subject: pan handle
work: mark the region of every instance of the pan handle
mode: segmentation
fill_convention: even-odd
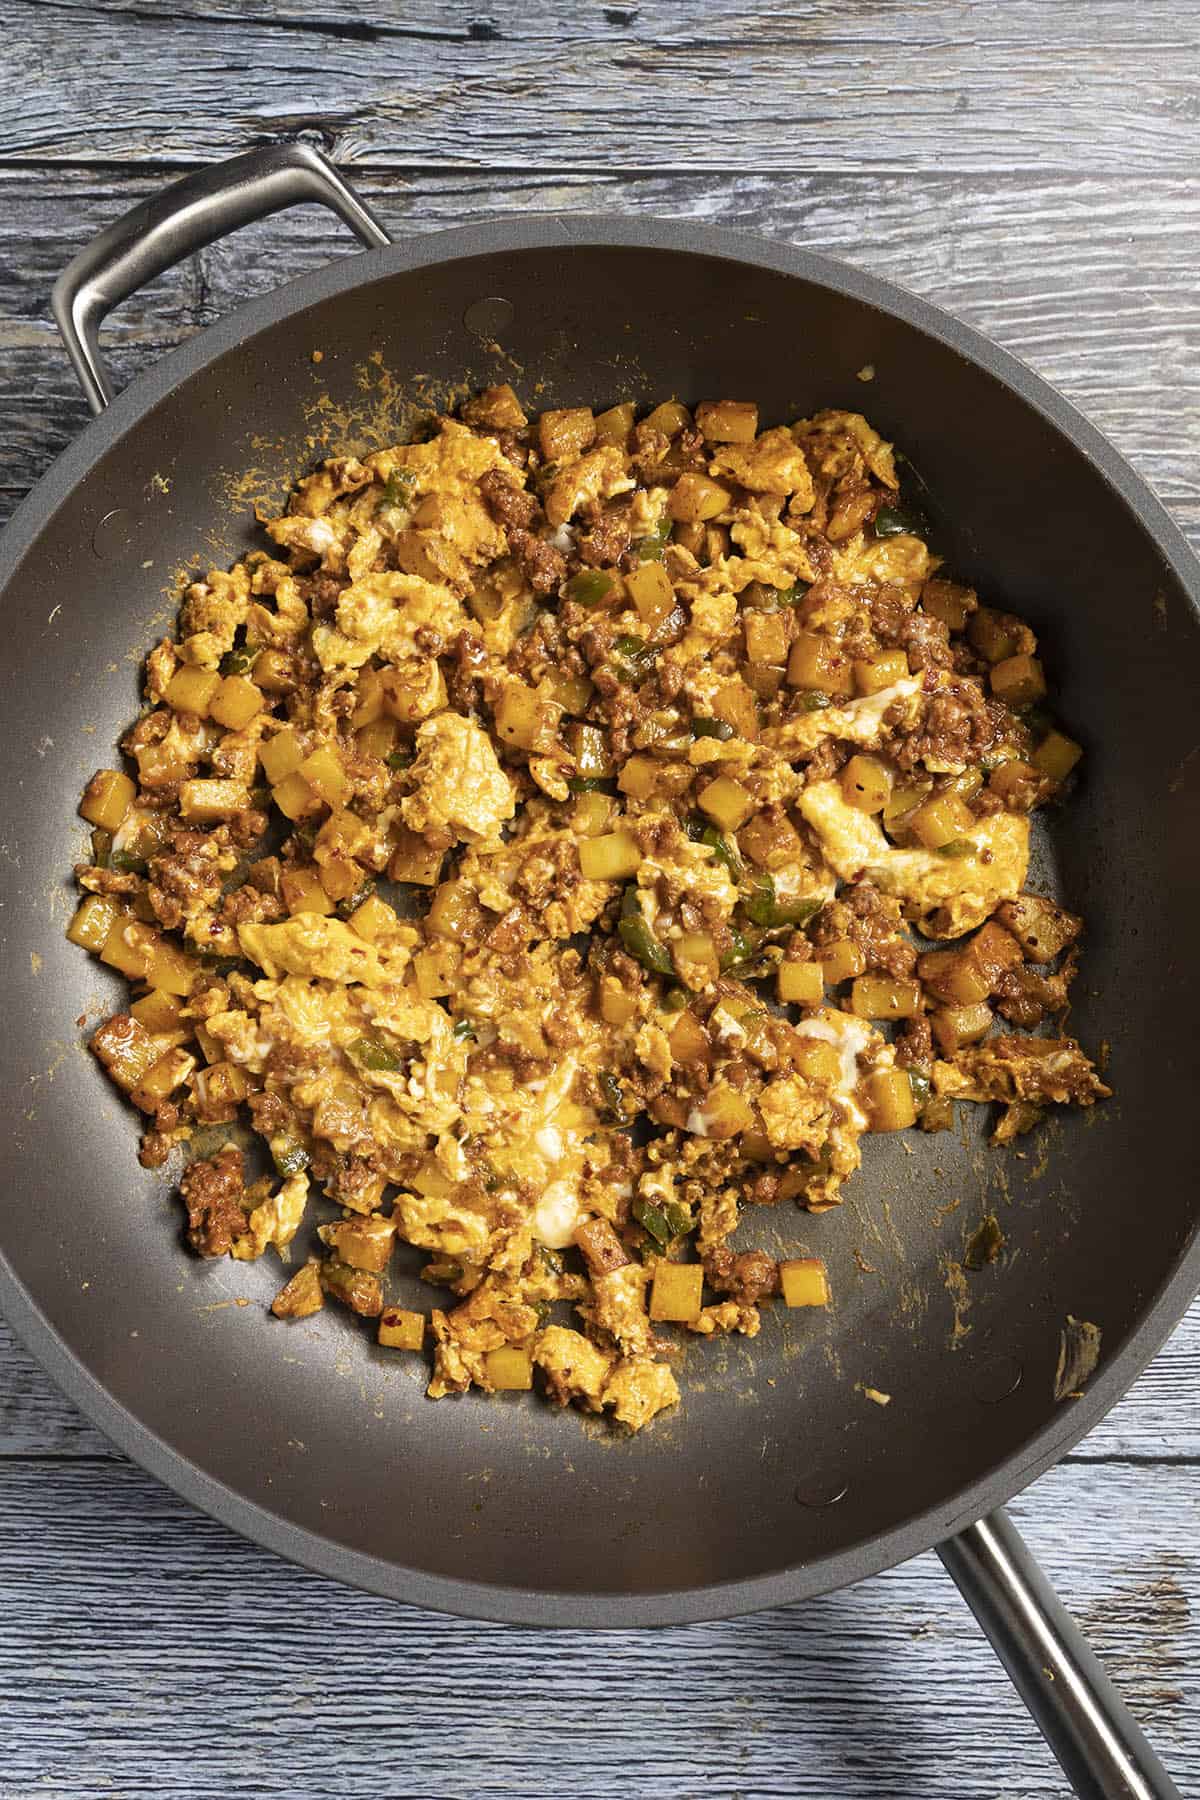
[[[991,1643],[1080,1800],[1181,1800],[1177,1789],[1004,1511],[999,1510],[938,1547],[938,1554]]]
[[[140,204],[105,229],[74,258],[55,284],[51,301],[54,317],[93,414],[99,414],[115,396],[100,354],[98,329],[108,313],[139,287],[179,261],[239,227],[296,204],[315,201],[335,211],[368,249],[387,246],[391,241],[381,224],[325,157],[302,143],[288,143],[246,153],[190,175]]]

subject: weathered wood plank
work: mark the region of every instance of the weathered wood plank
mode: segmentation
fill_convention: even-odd
[[[278,15],[143,5],[113,8],[99,0],[3,0],[0,4],[0,156],[21,159],[202,161],[297,131],[311,131],[353,163],[524,169],[534,143],[543,166],[684,171],[762,169],[954,170],[1104,168],[1114,173],[1191,169],[1194,158],[1196,24],[1182,6],[1139,7],[1136,31],[1115,5],[978,7],[963,0],[928,0],[923,6],[741,5],[711,14],[672,6],[582,8],[562,0],[525,12],[507,0],[485,20],[469,5],[427,6],[416,22],[393,4],[359,5],[353,21],[314,31],[298,5]]]
[[[1004,1800],[1057,1800],[1068,1792],[991,1654],[932,1557],[808,1606],[664,1633],[542,1634],[441,1618],[345,1591],[256,1550],[184,1507],[132,1468],[0,1468],[0,1673],[5,1795],[55,1794],[57,1800],[166,1791],[179,1800],[211,1800],[211,1795],[318,1795],[367,1791],[417,1797],[580,1795],[587,1800],[621,1800],[631,1792],[760,1800],[802,1793],[852,1800],[1004,1795]],[[1065,1469],[1047,1479],[1017,1515],[1181,1781],[1200,1759],[1200,1627],[1187,1602],[1197,1580],[1193,1541],[1200,1472]]]

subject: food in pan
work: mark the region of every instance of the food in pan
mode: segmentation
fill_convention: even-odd
[[[800,1247],[783,1261],[735,1241],[742,1208],[788,1205],[782,1237],[818,1243],[821,1226],[796,1218],[835,1207],[871,1133],[949,1127],[955,1100],[998,1103],[994,1140],[1007,1143],[1055,1104],[1089,1105],[1108,1091],[1063,1024],[1082,921],[1026,887],[1031,814],[1069,786],[1081,748],[1049,715],[1038,647],[1030,627],[941,568],[889,447],[861,414],[834,411],[766,430],[748,401],[556,409],[531,421],[510,387],[491,388],[431,423],[421,441],[325,462],[264,527],[270,546],[187,587],[177,630],[147,657],[144,711],[122,742],[127,768],[96,773],[80,808],[94,833],[70,936],[130,979],[135,997],[91,1036],[93,1052],[148,1120],[140,1157],[149,1167],[188,1147],[181,1188],[188,1241],[202,1257],[281,1258],[289,1275],[271,1310],[295,1320],[333,1300],[374,1323],[382,1346],[431,1353],[430,1395],[532,1387],[636,1430],[677,1400],[678,1349],[687,1335],[758,1334],[763,1304],[825,1306],[825,1265]],[[389,1279],[421,1264],[437,1305],[394,1305]],[[265,1143],[275,1175],[253,1172],[254,1134]]]

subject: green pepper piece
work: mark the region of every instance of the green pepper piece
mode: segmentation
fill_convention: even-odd
[[[691,732],[694,738],[709,738],[724,742],[729,741],[734,735],[733,727],[724,720],[700,717],[692,719]]]
[[[684,1010],[689,1002],[689,997],[682,987],[675,987],[667,992],[662,1001],[662,1009],[668,1013],[675,1013]]]
[[[596,607],[606,598],[613,588],[613,577],[597,569],[583,569],[567,581],[563,590],[565,597],[585,607]]]
[[[929,1100],[931,1093],[931,1082],[929,1078],[915,1069],[908,1069],[908,1075],[914,1104],[918,1112],[922,1111]]]
[[[726,867],[735,883],[740,882],[742,875],[742,866],[735,852],[716,826],[699,815],[693,815],[686,821],[685,830],[691,841],[700,842],[714,851],[714,859]]]
[[[290,1177],[300,1172],[309,1165],[310,1159],[308,1151],[295,1139],[287,1136],[283,1136],[270,1140],[270,1149],[273,1162],[277,1172],[281,1177]]]
[[[609,1110],[620,1124],[627,1122],[629,1116],[626,1112],[623,1091],[617,1077],[609,1071],[600,1071],[597,1077],[597,1082]]]
[[[464,1266],[461,1262],[448,1258],[435,1258],[426,1263],[419,1273],[421,1279],[436,1285],[452,1286],[462,1280],[465,1272]]]
[[[248,674],[257,658],[258,652],[257,647],[247,646],[229,651],[223,656],[219,665],[219,672],[224,676]]]
[[[674,965],[668,952],[654,937],[638,903],[636,886],[628,886],[623,897],[618,932],[623,946],[629,954],[651,973],[668,976],[674,975]]]
[[[576,794],[612,790],[612,777],[588,777],[576,776],[568,778],[568,788],[571,793]]]
[[[374,879],[368,879],[358,891],[337,903],[335,910],[338,917],[345,920],[374,894],[376,885]]]
[[[614,639],[613,650],[617,662],[616,673],[619,680],[627,685],[639,686],[652,672],[656,655],[655,649],[638,636],[624,634]]]
[[[770,927],[776,924],[776,898],[774,880],[768,872],[760,871],[754,875],[750,891],[741,895],[742,908],[748,918],[755,924],[762,927]]]
[[[897,535],[908,534],[923,536],[927,534],[929,529],[928,522],[918,509],[902,503],[881,507],[874,516],[873,531],[876,538],[885,538]]]
[[[452,1039],[459,1042],[474,1038],[476,1034],[475,1022],[467,1018],[461,1018],[455,1022],[452,1031]]]
[[[553,1274],[560,1275],[564,1272],[564,1265],[562,1257],[558,1252],[539,1241],[536,1245],[536,1249],[539,1259],[547,1271]]]
[[[632,547],[639,562],[661,561],[672,530],[672,522],[669,515],[664,513],[660,518],[654,532],[635,541]]]
[[[801,692],[797,697],[797,702],[800,710],[809,713],[825,709],[832,704],[831,697],[820,690],[812,689]]]
[[[642,1198],[638,1198],[633,1201],[631,1208],[632,1215],[642,1227],[655,1241],[661,1250],[667,1248],[675,1235],[663,1211],[652,1203]]]
[[[416,473],[405,467],[396,467],[389,475],[384,483],[380,507],[396,507],[406,505],[416,484]]]
[[[90,835],[91,859],[93,867],[109,868],[112,850],[113,834],[104,828],[94,828]]]
[[[379,1040],[362,1036],[349,1044],[348,1053],[359,1066],[371,1072],[398,1072],[402,1066],[402,1059],[398,1053]]]
[[[411,766],[413,759],[412,754],[402,751],[392,751],[384,759],[388,767],[394,771],[401,771]]]
[[[673,1200],[665,1200],[662,1205],[661,1210],[675,1237],[681,1236],[691,1232],[695,1225],[691,1210],[684,1202]]]
[[[731,928],[731,945],[720,958],[720,967],[722,974],[741,970],[752,963],[757,955],[758,945],[751,937],[735,928]]]
[[[131,851],[121,850],[111,852],[110,865],[114,870],[129,873],[145,873],[147,868],[146,859]]]
[[[962,838],[952,840],[937,847],[935,854],[944,858],[954,860],[976,855],[979,847],[970,839]]]

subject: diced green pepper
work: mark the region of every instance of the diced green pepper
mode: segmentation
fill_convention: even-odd
[[[277,1172],[282,1177],[290,1177],[300,1172],[309,1165],[310,1159],[308,1151],[296,1139],[286,1136],[282,1136],[270,1140],[270,1148],[273,1162]]]
[[[918,1112],[922,1111],[930,1099],[931,1091],[931,1082],[929,1078],[915,1069],[909,1069],[908,1074],[914,1105]]]
[[[797,694],[797,702],[800,712],[813,712],[827,708],[832,704],[831,697],[820,690],[810,689]]]
[[[398,1072],[404,1064],[398,1052],[379,1040],[361,1036],[349,1044],[348,1053],[359,1066],[371,1072]]]
[[[937,847],[935,854],[941,857],[953,860],[972,856],[978,854],[978,847],[973,840],[965,838],[952,840]]]
[[[923,536],[927,534],[929,529],[928,522],[918,509],[902,502],[880,508],[875,515],[873,529],[876,538],[885,538],[897,535],[908,534]]]
[[[398,507],[406,505],[416,484],[416,473],[405,467],[396,467],[389,475],[384,483],[380,507]]]
[[[563,592],[568,599],[588,608],[600,605],[613,588],[613,579],[608,573],[594,569],[583,569],[566,582]]]
[[[734,882],[740,882],[742,875],[742,865],[734,850],[715,825],[699,815],[693,815],[686,821],[685,829],[690,840],[707,845],[714,853],[714,859],[725,866]]]
[[[540,1242],[536,1242],[536,1249],[539,1259],[547,1271],[553,1274],[562,1275],[564,1268],[563,1259],[559,1252]]]
[[[568,778],[568,788],[571,793],[578,794],[601,791],[612,791],[612,777],[588,777],[576,776]]]
[[[600,1071],[597,1077],[597,1082],[609,1110],[620,1123],[626,1123],[629,1116],[626,1112],[624,1094],[618,1079],[611,1071]]]
[[[661,1249],[667,1248],[675,1235],[664,1212],[652,1203],[642,1198],[636,1198],[631,1205],[632,1216],[655,1241]]]
[[[624,949],[651,973],[668,976],[674,975],[674,966],[669,952],[655,939],[640,907],[637,888],[631,885],[625,889],[618,926],[618,932]]]
[[[461,1018],[455,1022],[452,1031],[453,1040],[460,1042],[474,1038],[476,1034],[476,1028],[474,1022],[467,1018]]]
[[[694,738],[708,738],[723,742],[729,741],[734,735],[733,727],[724,720],[697,717],[692,720],[691,731]]]
[[[758,952],[758,939],[735,928],[730,929],[731,944],[720,958],[720,968],[722,973],[741,972],[754,962]]]
[[[627,685],[638,686],[652,673],[657,651],[638,636],[623,634],[614,640],[613,649],[617,678]]]
[[[394,771],[401,771],[412,765],[413,757],[411,753],[403,751],[392,751],[384,759],[388,767]]]
[[[227,652],[222,658],[219,667],[220,673],[224,676],[248,674],[257,658],[259,652],[256,646],[247,645]]]
[[[660,518],[654,532],[634,541],[633,550],[639,562],[658,561],[662,559],[672,528],[672,521],[669,515],[663,514]]]

